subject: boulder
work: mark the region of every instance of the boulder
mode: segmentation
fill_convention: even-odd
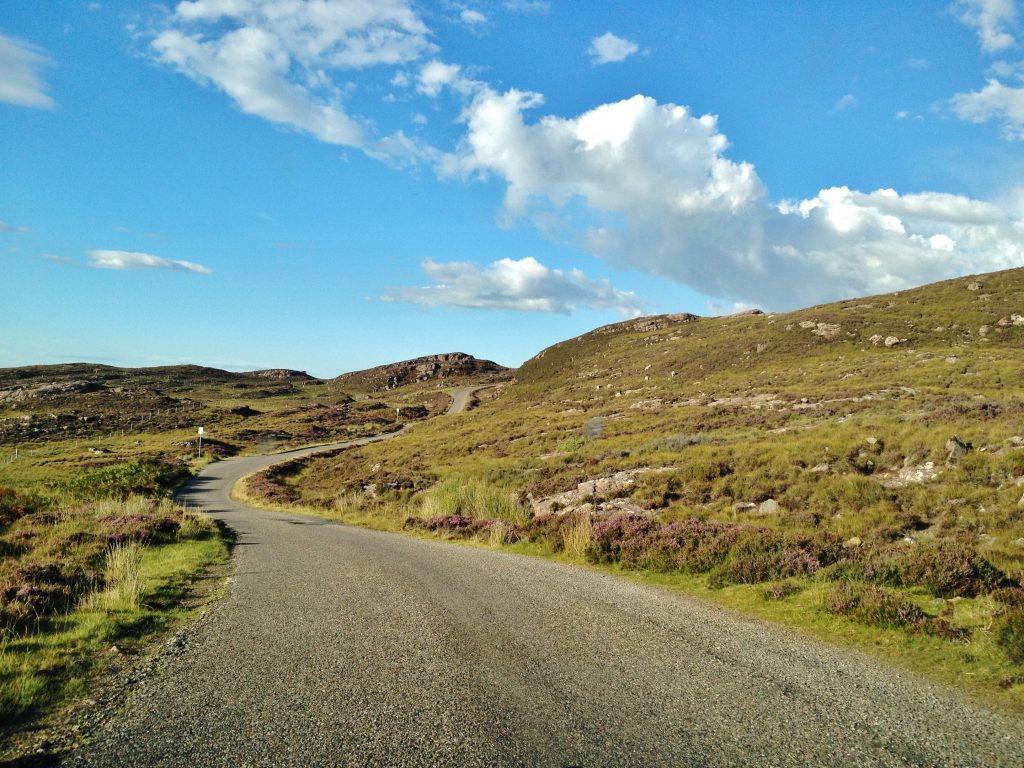
[[[962,441],[958,436],[954,435],[945,443],[945,448],[948,452],[947,463],[952,464],[956,463],[968,453],[971,447],[970,444]]]

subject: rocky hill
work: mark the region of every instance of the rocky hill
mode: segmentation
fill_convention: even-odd
[[[460,383],[465,380],[497,380],[509,376],[510,370],[489,360],[482,360],[461,352],[426,356],[341,375],[333,380],[341,387],[358,391],[375,392],[386,391],[413,384],[429,382],[439,385]]]

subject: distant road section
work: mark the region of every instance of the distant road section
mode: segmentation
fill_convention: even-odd
[[[453,400],[446,413],[447,416],[465,411],[474,393],[488,387],[476,385],[477,386],[459,387],[446,390]]]
[[[166,655],[94,741],[67,759],[71,766],[1013,766],[1024,765],[1024,722],[998,715],[863,656],[805,640],[682,596],[593,571],[520,556],[347,527],[318,519],[251,509],[230,499],[230,488],[240,476],[304,451],[272,457],[241,458],[211,464],[181,494],[182,501],[202,507],[237,531],[236,570],[227,597],[187,631],[179,653]]]

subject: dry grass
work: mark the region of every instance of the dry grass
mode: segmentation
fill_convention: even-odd
[[[561,531],[563,546],[563,550],[567,556],[579,559],[584,559],[593,539],[593,525],[589,514],[583,514],[578,516],[569,524],[563,527]]]
[[[101,610],[110,612],[131,611],[140,608],[143,589],[143,580],[141,572],[142,547],[131,541],[113,544],[107,550],[103,589],[90,594],[84,599],[83,608],[90,610]]]

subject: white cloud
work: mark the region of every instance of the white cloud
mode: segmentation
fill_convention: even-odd
[[[25,234],[31,231],[29,228],[22,226],[17,226],[9,224],[3,221],[0,221],[0,232],[4,232],[20,234]]]
[[[547,14],[550,10],[550,4],[549,0],[505,0],[504,7],[507,11],[514,13],[531,14]]]
[[[996,52],[1010,47],[1015,44],[1014,36],[1006,30],[1016,24],[1016,9],[1014,0],[957,0],[952,7],[959,20],[966,25],[976,30],[982,49],[986,52]]]
[[[930,60],[923,58],[912,58],[907,60],[907,66],[912,69],[923,70],[928,69],[932,66]]]
[[[56,105],[47,92],[47,86],[40,74],[42,69],[51,64],[51,60],[42,49],[20,39],[0,34],[0,101],[20,106],[39,108],[52,108]]]
[[[979,91],[955,94],[951,102],[953,109],[961,119],[974,123],[996,121],[1001,123],[1003,136],[1009,140],[1024,140],[1024,87],[1014,87],[1005,85],[997,79],[992,78],[987,81],[987,85]]]
[[[593,64],[598,65],[622,61],[639,51],[639,47],[636,43],[617,36],[610,32],[593,38],[587,52],[590,56]]]
[[[487,22],[487,16],[478,10],[466,8],[462,10],[460,14],[460,18],[463,23],[473,26],[483,24]]]
[[[589,280],[578,268],[567,272],[548,268],[531,256],[518,260],[506,258],[493,262],[483,270],[473,264],[461,262],[441,263],[429,260],[422,263],[423,272],[436,283],[432,286],[397,288],[382,298],[387,301],[409,302],[425,306],[449,306],[486,309],[504,309],[569,314],[585,307],[600,310],[612,309],[625,316],[632,317],[642,314],[644,303],[633,293],[616,290],[608,280]]]
[[[809,200],[773,204],[753,165],[727,158],[728,143],[713,115],[696,116],[683,107],[640,96],[596,108],[573,119],[549,115],[528,123],[524,113],[544,103],[540,95],[512,90],[501,94],[483,86],[464,112],[467,132],[458,150],[442,159],[440,174],[476,178],[499,177],[506,185],[504,216],[508,223],[526,218],[554,237],[582,247],[620,267],[634,268],[690,285],[709,296],[779,308],[797,306],[847,296],[894,290],[960,274],[1024,265],[1024,222],[993,204],[960,196],[929,192],[901,195],[890,189],[864,193],[842,187],[828,188]]]
[[[148,269],[165,269],[177,271],[184,271],[202,274],[210,274],[212,270],[202,265],[184,260],[171,260],[140,252],[134,252],[115,250],[93,250],[88,253],[89,266],[106,269],[125,270]]]
[[[360,119],[349,115],[343,103],[344,90],[332,82],[334,72],[407,64],[437,49],[429,39],[429,31],[406,0],[350,0],[343,2],[276,0],[199,0],[178,3],[163,29],[151,43],[157,59],[202,84],[215,86],[233,99],[241,111],[304,131],[327,143],[361,148],[375,155],[409,151],[409,142],[398,135],[375,141],[369,127]]]
[[[846,94],[837,101],[832,110],[832,113],[838,113],[855,107],[858,103],[858,99],[852,94]]]
[[[450,87],[461,93],[467,94],[475,88],[477,83],[461,74],[462,69],[460,65],[444,63],[438,60],[431,60],[422,67],[417,78],[417,91],[431,97],[435,97],[446,87]]]

